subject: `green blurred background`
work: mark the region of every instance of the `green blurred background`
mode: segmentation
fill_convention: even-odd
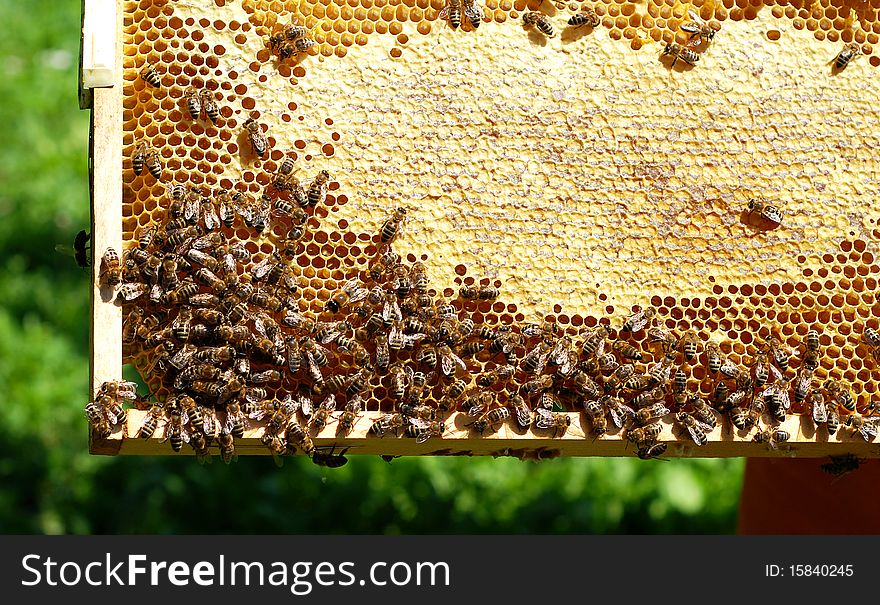
[[[744,465],[742,460],[641,461],[634,459],[557,459],[538,463],[507,459],[450,458],[397,459],[389,464],[377,457],[354,457],[341,469],[321,469],[303,457],[289,458],[279,470],[270,457],[244,458],[227,467],[218,460],[203,468],[190,456],[149,459],[94,457],[87,453],[87,425],[81,411],[88,397],[88,274],[55,249],[56,243],[70,245],[77,230],[89,227],[87,168],[89,114],[77,108],[77,72],[80,20],[80,0],[33,0],[25,6],[19,0],[0,0],[6,34],[0,38],[0,129],[4,143],[0,149],[0,500],[0,533],[733,533]]]

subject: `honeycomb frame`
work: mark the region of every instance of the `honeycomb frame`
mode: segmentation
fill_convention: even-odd
[[[262,117],[255,99],[243,97],[239,110],[223,104],[220,127],[187,122],[184,91],[190,83],[230,93],[223,98],[231,104],[241,86],[218,81],[221,52],[206,43],[204,29],[232,31],[236,43],[256,49],[254,65],[273,65],[277,75],[295,87],[306,81],[310,59],[344,62],[348,50],[367,45],[371,34],[396,36],[388,55],[395,60],[409,52],[412,21],[419,36],[430,35],[442,2],[293,3],[247,1],[239,4],[251,20],[185,22],[173,9],[199,3],[120,0],[121,82],[117,88],[96,92],[92,141],[109,145],[93,152],[94,180],[93,240],[96,252],[111,244],[119,250],[131,249],[142,223],[136,215],[160,209],[166,182],[157,183],[144,174],[135,192],[129,157],[139,138],[132,133],[166,138],[175,149],[161,155],[172,182],[224,186],[258,195],[287,152],[301,157],[314,172],[323,160],[343,152],[333,127],[342,119],[327,117],[328,137],[324,140],[293,140],[285,153],[269,127],[270,157],[238,180],[208,164],[208,170],[195,170],[204,162],[234,163],[236,155],[246,156],[247,142],[239,130],[244,115]],[[773,278],[756,283],[747,279],[712,285],[710,295],[688,296],[686,286],[674,293],[659,291],[644,301],[632,295],[638,284],[612,302],[598,284],[591,308],[600,312],[566,312],[559,303],[544,315],[575,337],[611,317],[616,327],[627,314],[649,304],[657,309],[662,326],[679,331],[696,328],[705,342],[720,331],[722,351],[737,365],[754,355],[754,341],[773,333],[795,349],[813,324],[829,328],[821,333],[824,356],[816,378],[834,378],[851,383],[861,411],[870,407],[880,379],[860,335],[865,327],[877,328],[879,311],[873,296],[877,272],[872,245],[877,229],[860,232],[848,231],[835,252],[825,250],[817,265],[809,255],[796,256],[798,266],[804,265],[800,281]],[[366,428],[382,413],[390,411],[387,402],[376,401],[353,433],[340,438],[331,427],[315,436],[317,446],[353,447],[350,453],[394,455],[431,454],[515,455],[526,459],[565,455],[629,455],[634,453],[618,431],[593,440],[584,412],[568,412],[573,422],[563,435],[551,438],[543,431],[518,431],[508,423],[495,432],[477,438],[465,426],[474,420],[461,413],[451,414],[443,438],[416,445],[415,440],[366,437]],[[333,180],[326,208],[318,208],[302,251],[314,258],[328,250],[343,263],[301,265],[308,293],[302,311],[318,314],[345,277],[345,268],[361,268],[377,247],[375,234],[398,195],[382,206],[363,204],[366,220],[341,220],[327,231],[319,223],[364,192]],[[666,456],[823,456],[842,451],[880,457],[880,448],[845,429],[830,438],[810,429],[807,416],[795,416],[782,423],[793,438],[776,449],[754,442],[722,422],[703,447],[695,447],[668,421],[658,441],[670,445]],[[630,41],[620,52],[640,51],[646,43],[685,42],[680,29],[689,3],[648,3],[644,14],[639,3],[596,4],[602,22],[595,33],[569,34],[571,42],[607,31],[610,42]],[[809,30],[817,41],[860,43],[871,67],[880,64],[872,53],[878,28],[876,7],[843,9],[820,1],[810,7],[794,2],[772,5],[772,18],[789,20],[794,31]],[[108,304],[96,276],[96,303],[93,308],[93,393],[99,392],[101,382],[121,375],[121,309]],[[459,302],[458,310],[493,325],[541,320],[533,311],[541,306],[503,291],[512,279],[494,280],[504,293],[496,302]],[[289,63],[274,61],[264,39],[278,27],[272,11],[301,20],[313,30],[317,48]],[[93,453],[131,454],[168,453],[161,428],[146,442],[135,439],[146,412],[130,409],[126,426],[117,427],[107,439],[91,439]],[[721,23],[757,20],[760,6],[749,2],[693,2],[703,18]],[[526,10],[573,11],[579,4],[486,1],[486,23],[502,24]],[[138,75],[143,57],[153,53],[170,69],[161,77],[167,89],[156,96]],[[455,267],[456,277],[439,293],[451,298],[458,287],[475,283],[474,275],[487,276],[485,268],[464,261]],[[145,30],[138,13],[162,29],[157,40],[180,38],[180,44],[142,53],[153,29]],[[240,454],[268,454],[259,440],[261,428],[257,423],[235,447]],[[808,232],[812,224],[796,224],[790,236],[774,239],[782,247]],[[699,371],[692,375],[702,395],[709,395],[715,381]],[[425,251],[413,247],[410,227],[407,260],[432,263]],[[297,106],[291,101],[286,111],[271,115],[281,123],[293,123]],[[370,21],[377,12],[372,30],[355,33],[345,23]],[[660,170],[660,159],[637,168],[644,176]],[[273,250],[264,240],[255,252],[255,264]],[[839,239],[840,220],[833,222],[823,240]],[[522,43],[541,48],[545,41],[523,32]],[[706,195],[708,203],[732,202],[713,190]],[[201,3],[219,10],[238,3],[218,1]],[[153,124],[151,112],[167,117],[166,123]],[[778,29],[766,31],[767,40],[777,41]],[[854,13],[861,29],[849,34]],[[528,298],[528,279],[517,291]],[[644,345],[644,333],[631,339],[633,344]],[[484,34],[465,25],[461,34]],[[307,146],[318,144],[321,152],[305,153]],[[755,230],[756,235],[776,236],[779,232]],[[499,218],[489,214],[483,223]]]

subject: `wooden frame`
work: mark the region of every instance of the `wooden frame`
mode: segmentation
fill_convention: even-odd
[[[93,253],[90,340],[90,394],[93,399],[103,382],[122,379],[122,308],[111,292],[99,286],[100,257],[108,247],[122,253],[122,144],[123,138],[122,45],[123,2],[117,1],[115,86],[91,90],[90,138],[91,240]],[[421,444],[410,438],[374,437],[367,432],[380,413],[366,412],[349,435],[337,436],[337,423],[332,423],[313,438],[318,447],[351,448],[350,454],[396,456],[421,455],[461,455],[510,456],[526,459],[539,459],[560,456],[634,456],[637,448],[618,432],[594,439],[583,414],[570,411],[571,425],[565,433],[554,437],[551,431],[517,430],[509,420],[496,431],[478,436],[466,426],[474,420],[462,414],[453,414],[446,422],[447,429],[442,438],[433,438]],[[666,421],[658,441],[669,445],[665,457],[819,457],[847,453],[869,457],[880,457],[880,444],[866,441],[850,430],[841,430],[830,438],[824,428],[817,432],[810,416],[789,417],[780,427],[791,435],[790,440],[775,447],[753,441],[752,434],[739,434],[725,418],[711,434],[707,445],[698,448],[680,428]],[[148,411],[129,409],[127,423],[105,438],[99,439],[90,434],[90,453],[104,455],[169,455],[174,453],[164,438],[163,422],[150,439],[137,439],[137,433]],[[265,426],[253,422],[243,438],[235,441],[238,455],[269,455],[269,451],[261,441]],[[210,445],[212,454],[219,453],[215,441]],[[186,446],[181,453],[193,455],[193,449]]]

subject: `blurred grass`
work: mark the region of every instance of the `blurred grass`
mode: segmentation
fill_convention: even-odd
[[[54,251],[55,243],[68,244],[89,221],[87,179],[88,113],[77,108],[77,68],[80,0],[35,0],[26,4],[0,0],[7,34],[0,38],[0,130],[6,143],[0,149],[0,389],[0,533],[733,533],[742,478],[743,460],[640,461],[633,459],[554,459],[537,464],[506,459],[433,458],[384,460],[352,456],[348,465],[338,470],[322,469],[301,458],[288,459],[280,471],[269,458],[240,459],[238,464],[199,466],[192,457],[115,459],[89,456],[82,408],[88,395],[88,277],[71,259]]]

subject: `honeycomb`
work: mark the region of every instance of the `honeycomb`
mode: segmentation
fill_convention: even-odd
[[[692,329],[700,340],[699,359],[674,356],[674,368],[684,371],[688,392],[726,411],[717,385],[737,391],[736,378],[709,371],[706,344],[714,342],[736,371],[754,375],[757,356],[772,338],[795,353],[783,373],[789,389],[802,369],[807,331],[818,331],[821,352],[812,387],[836,380],[853,395],[858,412],[869,414],[879,380],[865,328],[880,329],[874,242],[878,232],[871,204],[880,186],[874,159],[876,90],[861,83],[880,62],[873,49],[880,31],[879,2],[557,2],[485,0],[479,28],[466,20],[456,29],[440,16],[445,0],[200,1],[130,0],[124,6],[123,236],[127,255],[151,226],[163,229],[171,217],[171,186],[194,187],[207,199],[223,190],[260,204],[287,159],[305,188],[322,169],[331,175],[325,198],[309,210],[302,237],[284,256],[297,283],[296,312],[322,325],[348,319],[354,329],[363,323],[350,305],[332,314],[326,305],[353,277],[391,289],[392,277],[371,281],[369,271],[389,248],[380,241],[380,228],[398,206],[408,213],[393,246],[408,273],[416,262],[424,264],[433,302],[453,305],[456,322],[471,318],[476,331],[457,346],[480,342],[485,349],[461,356],[466,369],[430,375],[425,401],[436,406],[456,377],[466,380],[469,395],[507,360],[487,349],[503,334],[516,334],[510,360],[520,365],[510,382],[489,387],[499,408],[538,373],[523,371],[522,363],[546,341],[570,339],[581,367],[590,364],[582,342],[605,325],[616,365],[631,361],[611,344],[624,341],[643,352],[633,371],[645,376],[663,363],[648,328],[667,330],[679,338]],[[218,229],[227,241],[245,244],[250,260],[235,267],[240,276],[272,262],[293,226],[289,217],[275,217],[261,233],[241,219]],[[158,371],[155,351],[141,342],[127,343],[125,362],[135,365],[160,401],[171,395],[173,377]],[[717,31],[712,40],[692,47],[700,61],[673,65],[660,54],[668,43],[688,44],[692,12]],[[376,372],[364,392],[365,410],[386,413],[397,410],[390,373]],[[314,46],[287,59],[269,43],[291,23],[306,27]],[[582,410],[583,399],[551,362],[553,412]],[[189,90],[206,91],[219,107],[217,120],[189,116]],[[268,401],[317,386],[300,374],[269,384]],[[777,205],[785,217],[780,225],[762,225],[746,208],[750,198]],[[327,374],[351,379],[357,364],[333,342]],[[158,180],[147,168],[136,175],[132,159],[141,144],[156,152],[161,166]],[[174,321],[177,306],[149,304],[145,295],[126,302],[125,315],[140,307],[149,315],[161,307],[165,327]],[[392,365],[427,371],[417,344],[395,351]],[[521,25],[528,10],[546,14],[556,31],[552,38]],[[641,331],[622,332],[625,318],[650,307],[656,315]],[[255,153],[244,124],[254,119],[269,148],[264,158]],[[598,26],[568,27],[567,18],[589,7],[601,18]],[[460,288],[476,285],[500,290],[485,300],[464,300]],[[861,52],[842,70],[832,64],[846,43]],[[668,391],[662,399],[670,412],[693,409]],[[153,65],[160,86],[152,86],[141,70]],[[587,368],[602,386],[613,373]],[[252,373],[273,365],[253,358]],[[795,400],[791,412],[808,412],[808,406]],[[275,191],[265,204],[291,197]],[[375,361],[374,343],[364,342]]]

